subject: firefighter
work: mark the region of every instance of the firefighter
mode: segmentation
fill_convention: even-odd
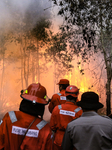
[[[61,79],[58,84],[57,82],[57,85],[59,85],[59,90],[60,92],[56,94],[53,95],[51,99],[51,101],[48,107],[48,108],[51,114],[55,106],[62,104],[66,102],[65,90],[67,87],[68,85],[69,87],[69,80],[65,79]]]
[[[62,144],[62,146],[63,150],[71,150],[74,146],[76,149],[77,150],[112,150],[112,119],[107,116],[102,116],[98,115],[97,111],[101,108],[103,108],[103,104],[99,102],[99,97],[97,93],[90,91],[82,94],[81,99],[81,101],[77,102],[77,105],[81,107],[83,109],[83,113],[81,117],[69,123],[66,129]]]
[[[0,124],[0,150],[52,150],[52,132],[49,125],[46,121],[42,119],[44,113],[45,107],[48,103],[45,97],[46,97],[46,90],[44,86],[43,86],[39,83],[31,83],[26,90],[22,90],[20,95],[22,99],[22,100],[20,104],[19,111],[11,111],[5,114],[5,115],[1,121]]]
[[[77,118],[81,116],[82,114],[82,109],[76,105],[76,102],[79,94],[79,90],[76,86],[72,85],[71,85],[67,87],[65,92],[66,96],[67,99],[65,104],[63,104],[59,105],[54,108],[52,113],[51,115],[50,122],[50,126],[53,132],[54,132],[54,135],[53,140],[54,138],[53,146],[53,150],[62,150],[62,147],[61,146],[63,138],[65,131],[66,128],[68,123]]]

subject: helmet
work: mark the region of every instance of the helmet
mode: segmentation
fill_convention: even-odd
[[[58,85],[62,84],[66,84],[67,85],[68,84],[69,86],[69,80],[65,79],[60,79],[59,83],[57,83]]]
[[[65,91],[66,96],[70,95],[74,97],[78,97],[79,93],[79,89],[75,86],[71,85],[67,87]]]
[[[24,99],[32,101],[34,103],[47,104],[47,102],[45,98],[46,98],[46,90],[44,86],[43,86],[39,83],[33,83],[29,85],[27,89],[26,89],[24,94],[22,93],[21,97]]]

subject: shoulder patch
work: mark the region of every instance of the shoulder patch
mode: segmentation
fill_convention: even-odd
[[[61,96],[61,93],[57,93],[57,95]]]
[[[63,107],[60,105],[58,105],[58,108],[61,109]]]
[[[16,122],[17,120],[16,116],[14,111],[9,111],[11,112],[8,112],[12,123]]]
[[[82,109],[79,107],[75,109],[74,112],[76,113]]]
[[[36,126],[40,131],[47,123],[47,121],[43,120],[41,122],[36,125]]]
[[[60,100],[66,100],[66,96],[60,96]]]

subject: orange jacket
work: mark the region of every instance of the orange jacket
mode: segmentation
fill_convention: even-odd
[[[66,102],[65,90],[62,90],[58,93],[53,95],[51,99],[51,101],[48,107],[48,108],[51,114],[55,106],[63,104]]]
[[[66,127],[67,127],[68,123],[77,118],[81,116],[82,114],[82,109],[76,105],[74,103],[70,102],[67,101],[65,104],[59,105],[55,107],[52,113],[50,121],[50,126],[53,131],[55,131],[54,143],[58,145],[59,146],[61,146],[62,142]]]
[[[24,139],[24,136],[25,132],[30,124],[34,119],[35,117],[28,114],[24,113],[20,111],[13,111],[6,113],[6,114],[0,124],[0,150],[2,150],[4,147],[4,150],[41,150],[52,150],[52,146],[51,131],[49,124],[45,121],[40,118],[37,118],[28,131]],[[20,147],[22,148],[19,148]]]

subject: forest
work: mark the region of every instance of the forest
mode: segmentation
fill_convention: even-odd
[[[71,85],[76,85],[80,90],[80,95],[86,91],[94,91],[98,93],[100,97],[100,101],[104,104],[105,108],[101,112],[108,115],[111,113],[112,87],[112,4],[111,0],[96,0],[98,1],[90,0],[49,0],[51,1],[45,0],[26,0],[17,2],[16,0],[0,0],[0,11],[2,15],[0,17],[0,85],[1,88],[0,93],[0,103],[1,117],[8,111],[15,109],[18,110],[19,104],[21,100],[20,95],[20,91],[26,88],[30,83],[39,82],[46,87],[49,99],[56,92],[58,92],[58,88],[56,84],[61,78],[65,78],[70,80]],[[49,119],[49,115],[46,107],[46,115]]]

